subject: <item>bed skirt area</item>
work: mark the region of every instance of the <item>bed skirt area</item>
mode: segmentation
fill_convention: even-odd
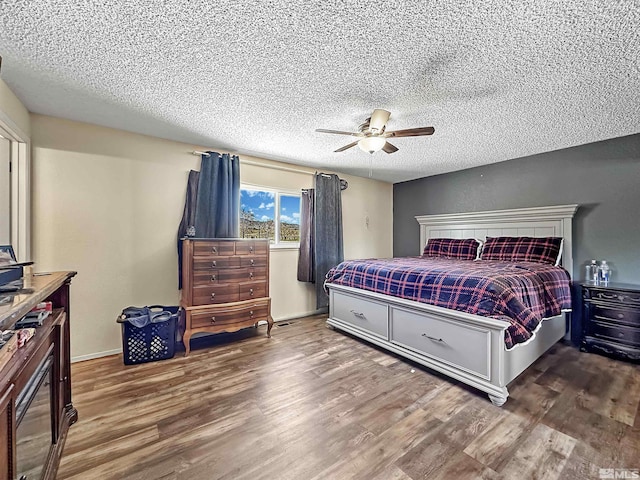
[[[400,298],[340,285],[326,284],[330,296],[328,325],[363,339],[487,393],[492,403],[497,406],[503,405],[509,396],[507,385],[566,334],[567,327],[566,313],[545,320],[533,339],[521,347],[506,351],[504,339],[505,329],[509,326],[507,322]]]

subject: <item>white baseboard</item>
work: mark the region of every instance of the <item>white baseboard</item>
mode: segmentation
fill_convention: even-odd
[[[106,351],[89,354],[77,356],[71,358],[71,363],[74,363],[94,359],[114,355],[122,353],[122,348]]]
[[[286,316],[282,317],[274,318],[274,322],[287,321],[315,315],[326,313],[328,313],[327,308],[323,308],[304,313],[300,313]]]

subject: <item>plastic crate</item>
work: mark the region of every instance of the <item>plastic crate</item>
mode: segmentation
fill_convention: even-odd
[[[151,306],[152,310],[161,309],[172,313],[170,319],[156,322],[152,322],[141,328],[137,327],[128,321],[121,322],[122,330],[123,354],[124,365],[129,365],[173,358],[175,351],[177,320],[179,316],[179,307],[175,306]]]

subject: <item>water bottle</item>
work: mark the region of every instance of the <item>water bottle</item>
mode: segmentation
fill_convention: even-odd
[[[603,260],[600,265],[598,269],[598,275],[599,283],[605,285],[609,283],[611,272],[610,268],[607,263],[606,260]]]
[[[586,265],[586,272],[585,279],[587,283],[594,284],[598,284],[598,266],[595,259],[590,261],[592,262]]]

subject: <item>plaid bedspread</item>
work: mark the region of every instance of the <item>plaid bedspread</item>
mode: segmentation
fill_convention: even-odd
[[[542,319],[558,315],[564,310],[571,310],[570,276],[563,268],[541,263],[526,262],[476,261],[423,257],[407,257],[403,258],[345,261],[327,272],[326,283],[353,287],[506,321],[510,324],[505,333],[505,342],[507,349],[531,339]]]

